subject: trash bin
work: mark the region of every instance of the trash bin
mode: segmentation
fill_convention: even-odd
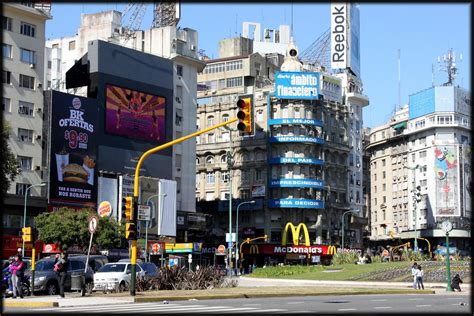
[[[83,272],[76,272],[72,274],[71,275],[71,290],[74,291],[83,291],[85,288],[85,273]]]

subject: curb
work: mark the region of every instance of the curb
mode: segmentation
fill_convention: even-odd
[[[39,308],[46,307],[44,308],[51,307],[59,307],[59,303],[57,302],[41,302],[21,301],[17,301],[3,300],[3,307],[8,307],[29,308]]]
[[[219,299],[246,298],[278,297],[305,296],[315,296],[338,295],[354,295],[395,294],[436,294],[434,290],[415,290],[393,289],[396,291],[388,290],[383,290],[379,292],[369,291],[347,292],[334,291],[307,293],[265,293],[243,294],[234,294],[198,295],[175,296],[165,297],[142,297],[134,298],[134,303],[154,302],[161,301],[168,301],[191,300],[196,299],[196,300]]]

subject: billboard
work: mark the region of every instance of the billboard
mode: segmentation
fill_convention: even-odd
[[[161,142],[165,140],[165,112],[166,100],[163,96],[158,96],[114,85],[106,84],[106,102],[105,129],[108,134],[118,135],[133,139],[140,139],[151,142]]]
[[[98,177],[98,199],[97,201],[98,205],[97,212],[99,216],[106,216],[113,219],[118,220],[119,216],[118,215],[118,197],[119,199],[118,192],[118,180],[115,178],[109,178],[100,176],[102,177]],[[110,205],[107,211],[102,208],[100,204],[104,202],[108,202]]]
[[[348,67],[347,48],[348,44],[347,19],[347,7],[346,3],[332,3],[331,6],[331,50],[331,69],[344,69]]]
[[[319,98],[319,73],[313,72],[277,72],[275,75],[275,97],[282,99],[300,99],[315,100]]]
[[[49,203],[70,203],[91,206],[95,206],[97,201],[97,169],[96,165],[97,153],[96,132],[97,128],[98,108],[96,100],[58,92],[52,90],[51,123],[51,136],[50,154],[51,158],[49,178]]]
[[[160,197],[158,205],[159,213],[157,234],[167,236],[176,236],[176,219],[177,215],[176,210],[177,186],[177,182],[173,180],[160,179],[159,181],[158,190]]]
[[[349,28],[350,32],[349,45],[349,63],[348,65],[355,75],[360,78],[360,14],[359,5],[354,3],[348,4],[349,12]]]
[[[150,219],[147,224],[148,224],[148,231],[154,234],[157,229],[158,221],[158,203],[159,199],[158,190],[158,185],[159,179],[155,178],[147,177],[139,177],[139,185],[140,199],[139,204],[146,205],[151,207],[150,215]],[[133,177],[127,175],[124,179],[124,183],[132,183],[132,191],[133,189]],[[143,234],[145,231],[145,223],[140,223],[140,230]],[[125,186],[125,192],[129,191],[128,190],[127,186]]]
[[[424,90],[409,96],[409,119],[413,119],[433,112],[435,111],[435,88],[431,88]]]
[[[450,146],[438,146],[434,147],[435,160],[434,167],[435,172],[436,204],[436,209],[435,216],[460,216],[460,211],[458,206],[459,186],[459,163],[458,150],[457,146]]]

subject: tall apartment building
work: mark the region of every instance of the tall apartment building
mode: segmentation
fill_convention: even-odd
[[[100,39],[172,60],[174,65],[173,81],[174,93],[173,104],[174,134],[171,138],[176,139],[196,131],[195,115],[196,117],[197,72],[202,70],[205,64],[199,57],[197,53],[198,41],[198,33],[193,29],[170,26],[158,28],[151,28],[147,30],[135,32],[131,38],[126,39],[118,35],[122,13],[117,11],[108,11],[94,14],[81,14],[81,24],[78,29],[77,35],[58,39],[47,40],[48,54],[48,62],[47,79],[51,88],[66,92],[65,81],[65,72],[87,52],[87,45],[90,40]],[[172,180],[177,181],[177,211],[195,212],[195,157],[196,147],[194,142],[189,141],[172,146],[173,160]],[[86,95],[80,88],[68,92],[81,95]]]
[[[389,239],[390,235],[404,239],[409,239],[419,236],[430,240],[432,249],[444,243],[444,233],[439,225],[446,219],[453,223],[454,229],[450,234],[451,240],[458,249],[469,250],[471,211],[471,137],[470,133],[471,121],[470,111],[471,107],[471,100],[469,92],[457,86],[446,85],[429,88],[409,96],[409,104],[398,111],[388,123],[372,129],[370,133],[370,143],[367,147],[371,154],[371,224],[372,240]],[[413,196],[418,186],[421,197],[420,202],[414,202]],[[427,245],[422,241],[418,241],[419,247],[426,249]]]
[[[4,123],[10,126],[10,137],[8,141],[9,148],[18,159],[18,168],[22,171],[10,185],[5,201],[5,208],[2,214],[4,231],[8,234],[17,234],[19,229],[23,226],[23,212],[24,196],[29,185],[41,183],[44,167],[42,159],[43,107],[44,67],[45,35],[45,28],[46,20],[51,19],[50,7],[35,6],[31,3],[3,3],[3,26],[3,105],[2,109]],[[36,186],[28,190],[28,195],[33,197],[28,199],[29,211],[27,217],[27,224],[31,224],[33,216],[46,206],[45,200],[37,197],[42,195],[41,187]]]

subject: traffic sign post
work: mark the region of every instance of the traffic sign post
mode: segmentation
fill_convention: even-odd
[[[88,229],[91,235],[90,236],[90,241],[87,254],[85,267],[84,272],[84,274],[86,274],[89,260],[90,252],[92,243],[93,235],[97,228],[99,219],[98,218],[96,215],[89,217],[88,225]],[[82,292],[82,296],[86,295],[85,294],[85,289],[83,288]]]
[[[148,222],[150,219],[151,207],[147,205],[138,205],[138,220],[145,221],[145,262],[147,261],[148,257]]]
[[[188,254],[188,261],[189,267],[189,271],[191,271],[192,256],[192,254]]]

